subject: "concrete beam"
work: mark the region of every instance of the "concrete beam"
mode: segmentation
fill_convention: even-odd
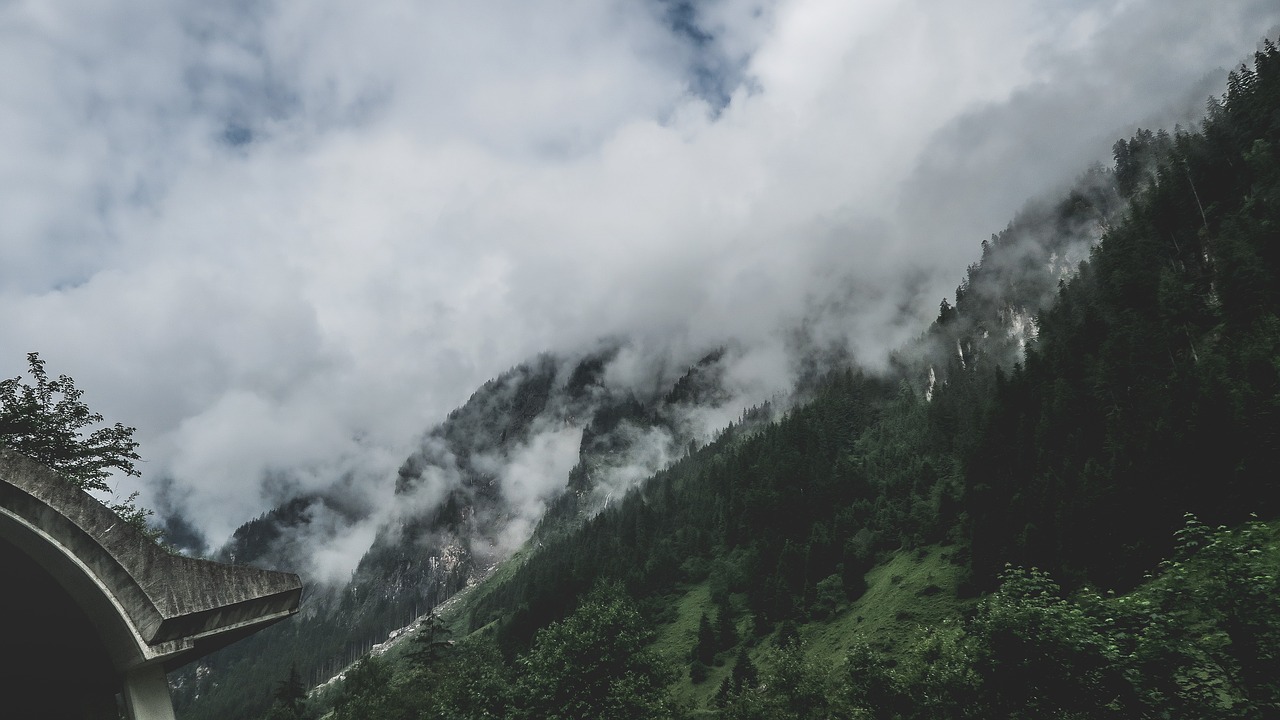
[[[65,603],[66,612],[83,611],[85,626],[99,643],[102,668],[91,673],[108,685],[122,688],[128,710],[133,720],[174,720],[165,673],[297,612],[302,594],[299,576],[172,555],[118,517],[94,498],[66,482],[53,471],[11,451],[0,449],[0,548],[33,578],[45,572],[50,579],[24,589],[32,593],[36,585]],[[22,627],[23,636],[39,637],[41,627]],[[22,617],[1,617],[0,634],[4,623],[23,623]],[[46,627],[59,625],[58,620],[45,620]],[[22,592],[24,588],[5,588],[5,592]]]
[[[121,615],[140,646],[134,665],[150,664],[159,658],[170,670],[294,613],[300,603],[301,581],[296,575],[172,555],[120,519],[97,500],[58,477],[53,471],[11,451],[0,450],[0,537],[38,556],[64,587],[79,596],[93,586],[117,614]],[[93,615],[102,614],[102,608],[85,608]]]
[[[162,666],[154,665],[137,669],[128,673],[125,678],[123,693],[129,720],[175,720],[169,686]]]

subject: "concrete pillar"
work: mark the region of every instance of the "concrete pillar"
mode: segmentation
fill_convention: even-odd
[[[125,678],[123,693],[130,720],[175,720],[169,687],[163,665],[155,664],[130,671]]]

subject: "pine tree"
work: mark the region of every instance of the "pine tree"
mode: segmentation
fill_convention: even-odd
[[[427,668],[435,664],[447,656],[452,648],[452,643],[448,638],[450,632],[437,613],[432,612],[425,619],[413,640],[413,648],[410,653],[410,658],[421,667]]]
[[[710,665],[714,660],[717,645],[716,636],[709,618],[704,612],[700,617],[697,641],[691,654],[694,661],[700,662],[704,665]]]
[[[264,720],[305,720],[305,702],[307,694],[296,665],[291,665],[289,674],[286,679],[279,682],[274,694],[274,702]]]
[[[751,659],[745,644],[739,649],[731,675],[733,693],[738,693],[755,688],[759,685],[759,671]]]
[[[727,650],[735,646],[738,641],[737,629],[734,621],[731,606],[726,602],[717,609],[715,626],[717,646],[717,650]]]

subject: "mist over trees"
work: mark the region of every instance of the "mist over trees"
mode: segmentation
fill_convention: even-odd
[[[1114,145],[1115,167],[1090,169],[1059,201],[1034,204],[991,239],[928,331],[898,352],[886,374],[841,367],[820,374],[805,401],[776,416],[772,407],[749,410],[710,443],[696,444],[638,486],[602,506],[583,506],[593,465],[582,462],[523,552],[445,613],[454,642],[427,657],[401,661],[393,653],[363,659],[325,700],[339,717],[393,718],[421,714],[459,717],[987,718],[1280,717],[1280,682],[1271,670],[1280,654],[1280,562],[1274,477],[1280,477],[1280,76],[1280,50],[1268,40],[1250,67],[1238,67],[1198,128],[1139,133]],[[873,618],[864,598],[911,585],[910,599],[885,618]],[[622,401],[597,421],[645,415],[644,405]],[[893,641],[858,628],[876,623],[895,629]],[[297,637],[289,648],[301,661],[312,642]],[[584,435],[583,448],[617,449]],[[850,633],[817,654],[837,629]],[[932,561],[921,579],[905,574]]]

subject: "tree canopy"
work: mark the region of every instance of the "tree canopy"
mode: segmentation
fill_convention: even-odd
[[[27,355],[29,375],[34,384],[27,384],[21,376],[0,381],[0,444],[50,467],[71,484],[86,491],[112,492],[107,482],[115,469],[129,476],[141,476],[134,463],[140,460],[137,441],[133,439],[134,428],[118,423],[103,426],[104,416],[91,410],[81,399],[83,393],[69,376],[63,374],[51,380],[38,353],[32,352]],[[113,502],[108,506],[128,523],[154,536],[147,528],[145,519],[153,513],[135,505],[136,491],[122,502]]]
[[[114,469],[133,476],[141,475],[134,465],[140,458],[136,450],[139,444],[132,437],[136,429],[119,423],[94,429],[86,436],[84,430],[103,423],[103,416],[90,410],[80,399],[83,393],[66,374],[51,380],[38,353],[32,352],[27,355],[29,370],[34,385],[24,383],[21,376],[0,381],[0,443],[56,470],[67,480],[84,490],[109,491],[106,481]]]

